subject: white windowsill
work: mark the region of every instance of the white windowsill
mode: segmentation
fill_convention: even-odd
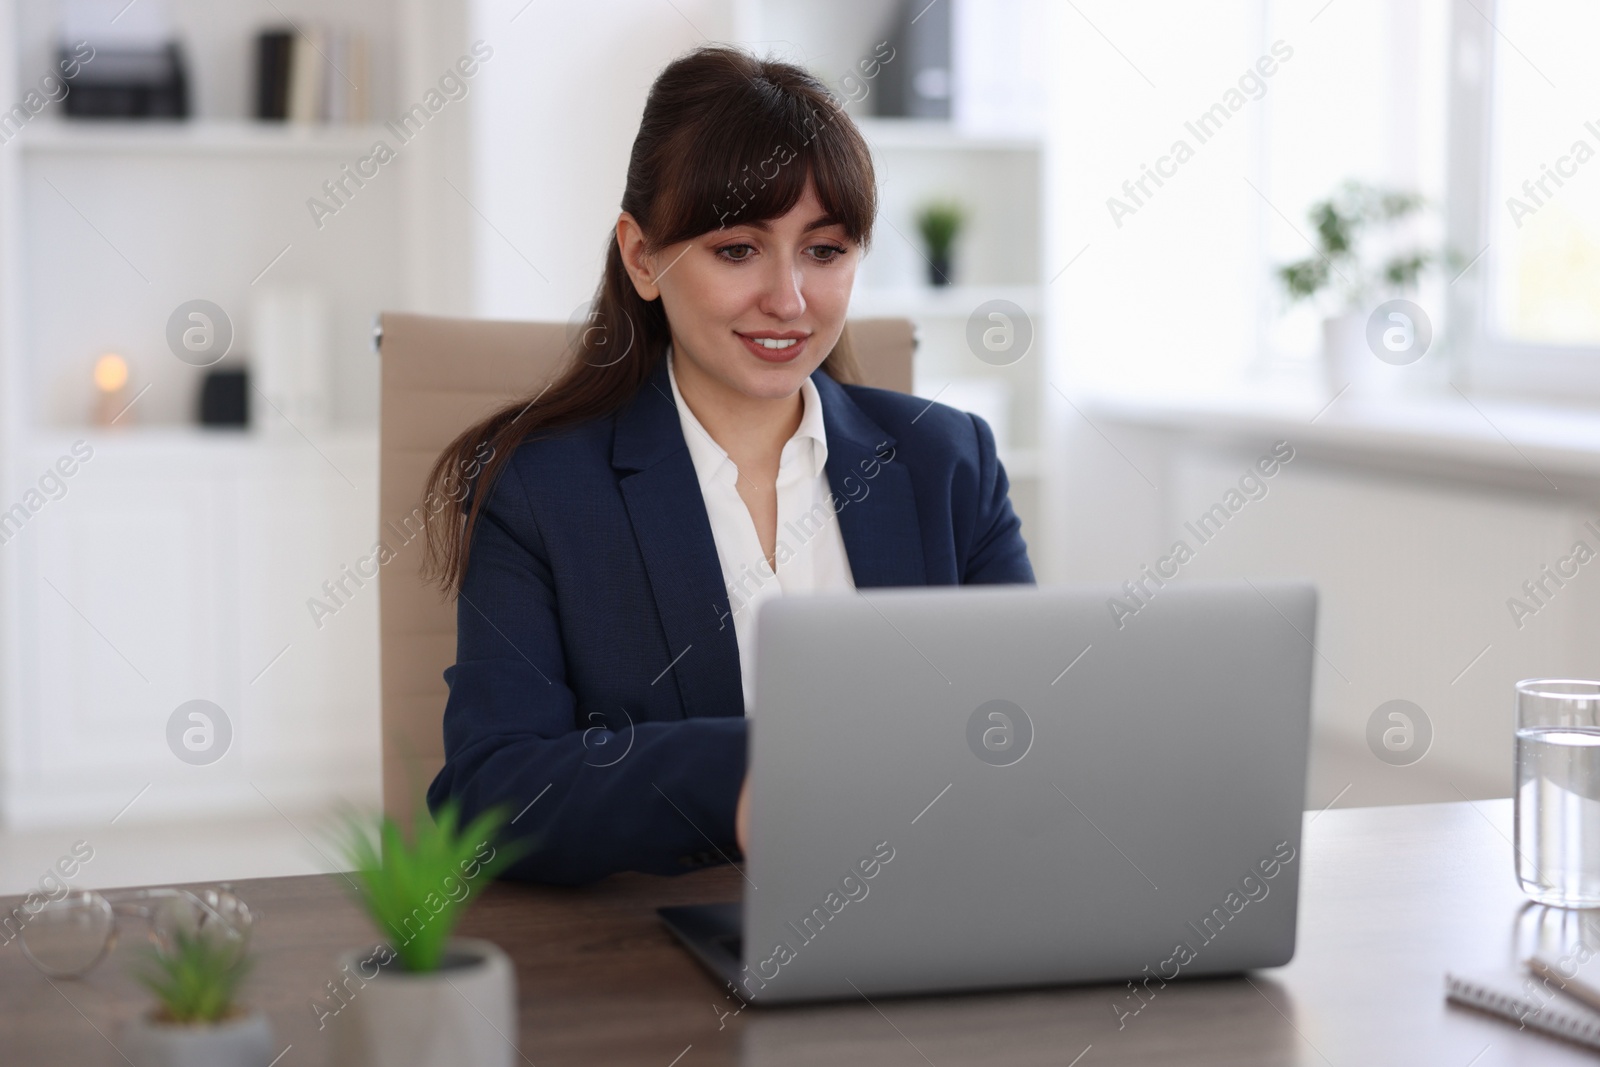
[[[1214,438],[1282,439],[1329,457],[1426,470],[1491,473],[1537,490],[1566,489],[1563,476],[1587,482],[1600,479],[1600,408],[1494,400],[1454,393],[1365,398],[1346,393],[1330,405],[1327,397],[1304,392],[1285,393],[1240,387],[1206,394],[1160,395],[1105,391],[1084,393],[1073,400],[1096,425],[1125,424]]]

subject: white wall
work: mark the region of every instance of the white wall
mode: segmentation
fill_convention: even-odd
[[[592,296],[602,268],[605,245],[618,214],[628,157],[649,86],[665,63],[705,39],[728,40],[734,31],[732,5],[724,0],[613,0],[602,14],[592,5],[537,4],[516,18],[526,0],[475,0],[472,9],[472,35],[493,41],[497,51],[473,97],[478,137],[474,146],[475,313],[486,317],[564,320]]]
[[[1321,595],[1316,642],[1312,808],[1328,802],[1348,786],[1340,805],[1508,796],[1511,785],[1513,685],[1519,678],[1600,676],[1600,647],[1592,640],[1600,617],[1600,579],[1584,569],[1519,628],[1506,602],[1583,537],[1583,520],[1600,520],[1595,480],[1554,472],[1564,492],[1552,492],[1533,471],[1434,462],[1403,464],[1379,452],[1361,455],[1308,445],[1289,430],[1282,437],[1298,445],[1295,459],[1268,482],[1268,494],[1244,507],[1181,571],[1177,580],[1303,578],[1315,582]],[[1182,525],[1218,501],[1273,438],[1240,432],[1186,433],[1086,405],[1094,426],[1077,417],[1066,433],[1055,567],[1068,581],[1123,583],[1167,551],[1176,539],[1197,540]],[[1422,708],[1434,727],[1432,747],[1416,764],[1391,768],[1367,749],[1366,724],[1380,703],[1406,699]]]

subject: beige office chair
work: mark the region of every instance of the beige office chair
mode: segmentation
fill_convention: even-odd
[[[388,312],[380,316],[376,337],[381,357],[380,488],[380,537],[395,554],[380,572],[381,733],[384,810],[408,827],[421,795],[443,764],[442,715],[449,692],[441,673],[456,660],[456,606],[421,578],[420,512],[425,478],[444,447],[471,423],[513,399],[530,395],[553,377],[565,361],[568,327],[561,323],[470,320]],[[863,371],[866,384],[909,393],[912,381],[913,325],[906,319],[863,319],[850,322],[845,335]]]

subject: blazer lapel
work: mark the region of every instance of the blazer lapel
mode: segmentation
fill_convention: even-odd
[[[685,444],[663,357],[633,401],[618,416],[613,445],[612,467],[628,472],[619,482],[672,658],[660,668],[671,669],[686,714],[734,715],[744,707],[738,648],[721,566],[692,459]],[[895,451],[895,439],[864,414],[839,384],[821,370],[812,375],[821,398],[828,445],[827,475],[840,506],[836,517],[857,588],[927,585],[920,524],[909,469]]]
[[[743,709],[742,681],[737,643],[719,558],[692,459],[685,444],[663,357],[635,398],[618,417],[614,439],[612,466],[621,471],[633,470],[619,481],[672,657],[659,668],[671,668],[686,715],[739,715]]]
[[[831,488],[839,501],[838,522],[857,588],[916,586],[928,584],[922,549],[922,532],[909,470],[894,450],[896,440],[863,413],[843,387],[820,369],[811,376],[822,400],[828,453],[826,468]]]

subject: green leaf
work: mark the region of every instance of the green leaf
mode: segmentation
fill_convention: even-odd
[[[1401,288],[1409,288],[1415,285],[1421,273],[1433,260],[1432,254],[1425,252],[1414,252],[1408,255],[1398,256],[1388,261],[1383,268],[1383,275],[1386,282]]]
[[[1310,211],[1310,218],[1318,234],[1320,248],[1328,257],[1350,252],[1357,220],[1341,213],[1337,205],[1331,201],[1323,201],[1313,205]]]
[[[253,965],[253,960],[236,945],[214,936],[180,930],[174,932],[172,951],[164,954],[153,948],[146,949],[133,968],[134,979],[155,996],[166,1018],[176,1023],[213,1023],[232,1013],[237,988]]]
[[[1297,300],[1312,297],[1328,282],[1328,263],[1325,259],[1317,258],[1303,260],[1278,268],[1278,274],[1291,298]]]
[[[959,203],[952,201],[927,203],[916,214],[916,225],[931,254],[935,256],[946,256],[965,221],[965,210]]]
[[[351,820],[342,851],[356,876],[358,900],[387,938],[405,970],[415,972],[437,971],[451,935],[471,900],[525,850],[522,843],[496,840],[505,820],[503,809],[487,809],[462,828],[459,803],[451,799],[432,818],[425,808],[417,811],[409,841],[395,820],[386,816],[373,825]]]

